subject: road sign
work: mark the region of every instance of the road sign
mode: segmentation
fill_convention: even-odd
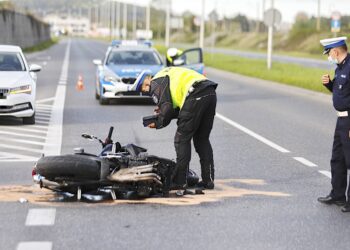
[[[340,20],[341,16],[341,15],[339,11],[336,11],[332,12],[331,16],[332,20]]]
[[[340,20],[331,20],[331,31],[336,33],[339,32],[340,32],[341,22]]]
[[[269,26],[279,25],[281,23],[282,17],[281,13],[277,9],[271,8],[264,12],[264,21],[265,25]]]
[[[332,11],[331,20],[331,32],[336,33],[340,32],[341,24],[341,20],[340,22],[341,16],[340,12],[336,11],[334,11],[333,13]]]
[[[272,1],[272,8],[269,9],[264,12],[264,22],[268,27],[268,39],[267,58],[267,68],[271,70],[272,60],[273,38],[273,32],[274,26],[281,24],[282,16],[281,14],[277,9],[273,8],[273,0]]]

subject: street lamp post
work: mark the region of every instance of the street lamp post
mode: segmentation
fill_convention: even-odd
[[[205,0],[202,0],[202,11],[201,16],[200,31],[200,35],[199,44],[200,48],[204,49],[204,34],[205,26],[204,28],[205,22]]]
[[[124,3],[124,7],[123,20],[123,35],[122,33],[123,39],[126,39],[127,35],[127,5],[128,4]]]
[[[170,43],[170,20],[171,4],[171,0],[169,0],[167,4],[166,11],[166,22],[165,39],[165,46],[168,47],[169,47]]]
[[[272,19],[273,17],[272,26],[271,24],[268,28],[268,43],[267,60],[267,67],[270,71],[272,63],[272,56],[273,40],[274,18],[274,10]],[[271,8],[273,11],[274,7],[274,0],[271,0]]]

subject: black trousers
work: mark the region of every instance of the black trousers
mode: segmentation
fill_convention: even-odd
[[[347,171],[350,167],[350,117],[339,117],[337,121],[334,138],[331,161],[331,167],[332,181],[331,179],[332,187],[331,196],[335,198],[345,198],[347,185]],[[347,195],[350,200],[350,188]]]
[[[205,87],[207,88],[196,90],[187,97],[183,106],[179,114],[177,123],[178,127],[175,135],[174,142],[177,156],[176,160],[176,169],[173,181],[175,185],[184,186],[187,182],[187,174],[189,167],[189,163],[191,159],[191,141],[193,137],[194,147],[200,158],[202,180],[205,182],[214,181],[214,168],[213,151],[209,139],[210,133],[212,129],[214,120],[217,100],[215,88],[211,86]]]

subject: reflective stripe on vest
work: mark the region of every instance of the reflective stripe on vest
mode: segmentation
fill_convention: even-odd
[[[187,96],[189,90],[192,85],[196,82],[206,80],[207,78],[197,72],[196,71],[181,67],[168,67],[158,72],[153,78],[153,80],[158,78],[167,76],[169,77],[170,91],[174,109],[179,107],[181,109]]]

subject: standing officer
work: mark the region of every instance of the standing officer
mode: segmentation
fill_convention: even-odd
[[[325,197],[319,197],[318,201],[322,203],[329,204],[345,205],[342,209],[343,212],[350,212],[350,187],[347,192],[348,202],[346,202],[347,174],[347,169],[350,168],[350,56],[347,51],[346,37],[338,37],[340,38],[325,39],[320,41],[324,48],[323,54],[327,54],[330,62],[337,65],[335,72],[335,76],[333,80],[331,80],[328,74],[322,76],[322,81],[325,87],[333,93],[333,105],[337,112],[338,117],[335,130],[334,137],[331,161],[330,160],[332,177],[331,181],[332,187],[330,194]]]
[[[160,129],[167,126],[173,118],[177,118],[177,129],[174,140],[175,148],[177,157],[175,174],[173,180],[176,189],[181,190],[185,190],[187,185],[187,176],[191,154],[191,141],[193,137],[194,147],[200,158],[202,181],[198,184],[204,188],[214,189],[214,168],[213,153],[209,138],[212,129],[216,106],[217,99],[215,90],[218,85],[197,72],[186,68],[178,67],[169,67],[160,71],[152,78],[144,73],[141,77],[136,90],[149,93],[157,107],[156,111],[157,115],[155,122],[150,124],[149,127]],[[184,192],[177,192],[181,196]]]
[[[183,51],[176,48],[170,48],[167,50],[166,57],[166,63],[167,67],[173,66],[174,59],[175,60],[177,59],[182,55]]]

